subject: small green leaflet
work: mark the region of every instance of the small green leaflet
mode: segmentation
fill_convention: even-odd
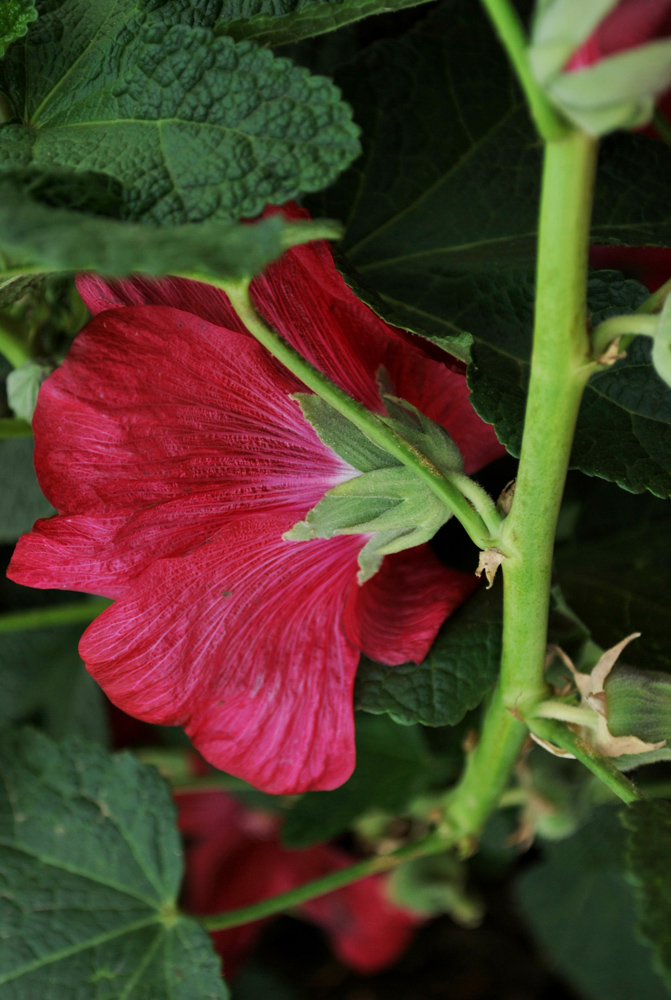
[[[430,540],[452,514],[425,484],[410,470],[372,444],[340,414],[324,402],[315,403],[310,395],[295,394],[307,420],[312,423],[321,439],[344,458],[360,462],[355,468],[360,473],[328,491],[324,497],[308,514],[305,520],[295,525],[284,537],[290,540],[303,541],[343,534],[374,534],[359,554],[359,584],[363,583],[377,572],[385,555],[416,546]],[[389,415],[380,419],[416,448],[447,476],[463,474],[463,464],[460,453],[443,428],[422,414],[411,404],[392,395],[381,386],[381,397]],[[387,379],[383,371],[380,378]]]
[[[371,810],[386,812],[393,816],[398,815],[413,797],[425,789],[431,777],[428,752],[419,727],[398,726],[388,718],[369,716],[359,713],[356,717],[356,767],[354,773],[341,787],[329,792],[314,792],[305,794],[290,808],[283,829],[283,841],[287,846],[300,848],[332,839],[346,831],[359,816]]]
[[[523,874],[517,883],[516,895],[519,908],[535,939],[555,969],[588,1000],[631,1000],[635,997],[647,1000],[669,1000],[662,980],[652,971],[650,951],[639,940],[635,930],[635,901],[624,874],[625,833],[618,825],[616,808],[602,807],[594,812],[588,823],[572,837],[543,844],[544,860]]]
[[[409,663],[398,666],[388,666],[376,663],[362,656],[358,669],[355,687],[355,707],[376,714],[386,712],[397,722],[407,724],[418,722],[428,726],[454,726],[478,704],[496,682],[500,662],[502,606],[500,584],[489,590],[481,589],[455,612],[444,624],[426,659],[420,664]]]
[[[0,8],[0,59],[4,54],[5,50],[15,40],[25,35],[30,24],[36,19],[35,0],[4,0]]]
[[[141,764],[128,752],[111,757],[95,745],[74,741],[59,745],[34,730],[6,733],[0,745],[0,875],[3,896],[0,911],[0,989],[7,1000],[41,997],[86,1000],[146,1000],[165,996],[178,1000],[224,1000],[229,994],[220,976],[220,964],[205,931],[196,921],[182,916],[175,907],[182,873],[181,847],[168,787],[153,768]]]
[[[50,368],[34,362],[27,362],[8,374],[6,381],[7,402],[15,416],[31,424],[37,400],[38,391],[43,380],[50,373]]]
[[[671,853],[671,806],[667,801],[639,801],[621,812],[622,823],[629,832],[627,858],[628,873],[634,886],[638,907],[639,925],[642,936],[649,942],[655,953],[659,970],[663,975],[667,984],[671,989],[671,871],[669,865],[669,857]]]
[[[204,222],[157,228],[112,218],[106,218],[44,203],[44,185],[36,190],[41,200],[34,200],[35,175],[17,173],[0,176],[0,278],[27,271],[92,271],[111,276],[121,276],[136,272],[154,275],[176,274],[196,278],[240,278],[256,274],[290,246],[318,238],[335,238],[339,232],[338,224],[325,221],[287,222],[279,213],[249,225],[222,221]],[[73,174],[40,174],[44,183],[55,178],[63,183]]]
[[[667,385],[671,387],[671,299],[667,298],[660,314],[653,341],[652,352],[652,361],[657,372]]]
[[[330,80],[314,76],[248,41],[239,43],[201,27],[165,23],[158,13],[141,13],[146,6],[133,0],[106,0],[92,5],[81,0],[58,0],[45,6],[27,44],[11,47],[0,69],[0,88],[6,92],[19,120],[0,126],[0,153],[5,169],[30,166],[75,168],[109,173],[123,184],[126,213],[144,221],[167,224],[257,216],[267,202],[280,203],[327,185],[359,154],[358,130],[351,120],[351,112]]]

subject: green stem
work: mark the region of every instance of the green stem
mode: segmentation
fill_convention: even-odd
[[[10,317],[0,312],[0,352],[12,366],[13,368],[17,368],[30,360],[30,354],[25,344],[18,334],[19,325]]]
[[[503,540],[512,554],[503,564],[505,591],[501,682],[505,706],[525,717],[528,708],[545,698],[544,666],[555,532],[579,407],[587,380],[597,367],[590,359],[591,346],[586,328],[586,282],[589,230],[597,150],[596,140],[577,130],[567,137],[546,146],[540,214],[534,337],[523,439],[518,475],[510,514],[504,523]]]
[[[520,84],[525,94],[531,114],[541,137],[546,141],[553,141],[569,134],[570,127],[560,116],[535,78],[531,69],[527,55],[527,40],[521,20],[509,0],[481,0],[510,59]]]
[[[628,335],[632,337],[636,335],[642,335],[654,337],[658,324],[658,318],[654,315],[633,313],[635,314],[621,315],[611,317],[597,326],[592,335],[594,358],[598,359],[614,339]]]
[[[663,307],[665,302],[671,292],[671,277],[659,288],[646,299],[636,310],[636,314],[651,314],[659,312]]]
[[[32,428],[30,424],[23,420],[16,418],[0,418],[0,440],[21,437],[27,437],[32,436]]]
[[[593,747],[560,722],[535,717],[529,721],[530,730],[539,738],[557,746],[569,753],[579,760],[591,771],[613,792],[624,802],[628,804],[638,800],[645,799],[646,795],[618,770],[612,762],[601,754]]]
[[[92,621],[113,602],[105,598],[95,598],[86,600],[53,605],[32,609],[4,613],[0,614],[0,634],[10,633],[23,630],[73,624],[87,624]]]
[[[554,538],[580,400],[587,380],[595,365],[588,362],[590,346],[586,326],[586,281],[589,225],[596,158],[596,142],[582,133],[575,132],[546,146],[540,216],[535,327],[525,425],[518,476],[512,506],[502,532],[510,556],[502,564],[504,579],[503,641],[500,679],[487,709],[479,742],[469,758],[462,779],[447,800],[446,819],[463,841],[479,832],[501,798],[528,732],[522,718],[547,696],[544,674]]]
[[[471,506],[458,487],[442,474],[425,455],[399,435],[380,418],[348,395],[299,354],[260,318],[253,305],[249,293],[249,282],[232,283],[220,281],[219,285],[227,294],[236,312],[251,334],[306,385],[347,418],[373,442],[395,457],[415,473],[460,521],[475,544],[484,550],[494,544],[487,526],[480,513]]]
[[[446,840],[438,834],[432,834],[422,840],[403,847],[390,854],[371,857],[346,868],[279,895],[239,909],[199,919],[207,931],[218,931],[248,923],[270,916],[341,888],[353,882],[377,873],[387,871],[414,858],[446,850]]]
[[[487,707],[477,745],[469,755],[462,777],[447,798],[445,816],[447,827],[453,831],[456,842],[461,844],[462,853],[469,853],[490,816],[497,809],[528,734],[527,728],[522,721],[505,707],[500,683],[495,690]]]

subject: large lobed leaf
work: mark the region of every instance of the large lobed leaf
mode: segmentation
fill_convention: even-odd
[[[627,859],[629,876],[634,885],[638,906],[639,925],[642,935],[653,947],[658,967],[663,974],[667,984],[671,989],[671,871],[669,867],[669,857],[671,853],[671,804],[665,801],[640,801],[621,812],[622,823],[629,832]]]
[[[373,713],[387,713],[397,722],[404,724],[418,722],[432,727],[457,725],[468,711],[476,707],[496,681],[500,657],[502,610],[499,586],[489,591],[481,589],[445,623],[425,660],[419,664],[409,663],[398,666],[386,666],[362,657],[357,674],[355,690],[355,704],[357,708]]]
[[[546,954],[552,966],[589,1000],[664,1000],[668,995],[664,985],[651,969],[649,950],[636,938],[634,896],[624,874],[625,837],[618,823],[615,808],[601,808],[596,811],[588,823],[572,837],[555,843],[545,843],[543,847],[544,861],[523,874],[517,883],[517,899],[523,915],[539,945]]]
[[[180,1000],[222,1000],[229,995],[220,976],[218,960],[202,926],[178,913],[175,905],[182,872],[181,848],[168,788],[156,772],[126,753],[111,757],[93,745],[75,742],[59,745],[33,730],[5,734],[0,747],[0,991],[9,1000],[38,997],[42,1000],[117,1000],[155,1000],[158,996]]]
[[[138,219],[162,224],[257,215],[267,202],[283,203],[303,191],[315,191],[328,184],[359,154],[358,131],[339,92],[328,79],[315,76],[249,41],[237,43],[206,28],[166,21],[160,4],[131,0],[41,0],[40,16],[23,43],[11,47],[0,67],[0,89],[6,92],[19,120],[0,125],[0,158],[4,169],[29,166],[74,168],[108,173],[124,185],[125,209]]]

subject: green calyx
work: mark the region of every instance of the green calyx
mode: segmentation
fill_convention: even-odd
[[[347,534],[371,534],[370,538],[359,555],[359,584],[363,583],[377,572],[385,555],[416,546],[430,540],[451,515],[450,511],[412,471],[373,443],[345,417],[318,396],[295,394],[306,419],[313,426],[321,440],[359,473],[330,490],[310,512],[284,536],[287,540],[301,541]],[[447,433],[408,402],[392,395],[382,387],[381,396],[389,415],[379,418],[400,434],[446,476],[463,476],[463,462],[458,449]]]
[[[594,65],[569,72],[562,71],[572,54],[585,42],[616,4],[616,0],[594,0],[587,4],[579,0],[544,0],[538,6],[528,57],[533,73],[552,101],[569,120],[590,134],[598,136],[620,128],[635,128],[647,124],[653,116],[656,97],[667,89],[671,80],[671,42],[667,39],[653,41],[602,59]]]
[[[604,687],[607,705],[608,729],[616,737],[632,734],[647,742],[668,741],[671,737],[671,675],[659,671],[638,669],[625,664],[618,664],[605,681]]]

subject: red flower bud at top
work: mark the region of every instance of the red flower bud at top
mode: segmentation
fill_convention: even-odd
[[[566,70],[576,70],[590,66],[609,56],[626,51],[654,40],[671,36],[671,0],[620,0],[589,37],[571,57],[565,67]]]
[[[616,129],[641,127],[651,120],[657,98],[671,86],[671,1],[666,0],[593,0],[586,4],[570,0],[545,0],[535,20],[529,58],[535,75],[553,101],[570,121],[594,135],[600,135]]]

